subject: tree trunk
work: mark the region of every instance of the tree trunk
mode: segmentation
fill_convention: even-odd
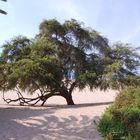
[[[67,89],[68,88],[63,87],[60,92],[61,93],[53,94],[48,94],[44,96],[43,96],[41,100],[43,101],[41,105],[42,107],[44,105],[48,98],[52,97],[53,96],[59,96],[64,97],[67,103],[67,105],[74,105],[74,102],[72,98],[72,91],[71,89],[69,93]]]
[[[73,102],[72,96],[73,95],[69,94],[68,95],[64,97],[66,99],[67,105],[74,105],[74,100]]]
[[[42,107],[44,105],[48,98],[49,98],[53,96],[60,96],[65,98],[67,103],[67,105],[74,105],[74,102],[72,98],[72,95],[67,93],[67,95],[63,96],[59,95],[55,95],[45,96],[43,100],[41,101],[43,101],[41,105]]]
[[[41,106],[45,106],[44,105],[48,98],[52,97],[53,96],[59,96],[57,95],[52,94],[48,94],[44,96],[40,99],[43,101],[41,105]]]

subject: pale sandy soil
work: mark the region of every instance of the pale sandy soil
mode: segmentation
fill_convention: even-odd
[[[73,106],[67,106],[64,99],[59,97],[53,97],[49,99],[45,107],[30,107],[24,106],[24,107],[12,105],[7,105],[3,102],[2,98],[2,94],[0,94],[0,140],[100,140],[102,139],[100,134],[97,130],[97,126],[96,125],[97,121],[106,108],[108,107],[110,102],[114,101],[117,92],[111,90],[104,92],[97,90],[93,93],[86,89],[82,93],[77,90],[74,92],[73,97],[74,100],[77,105]],[[10,96],[15,97],[14,92],[9,92],[6,97]]]

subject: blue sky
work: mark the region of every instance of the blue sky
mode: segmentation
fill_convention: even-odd
[[[20,35],[24,35],[28,37],[34,37],[38,32],[38,27],[40,23],[43,19],[48,19],[55,18],[61,22],[73,18],[84,22],[85,26],[89,26],[96,30],[106,37],[112,42],[121,41],[125,43],[131,43],[135,46],[140,46],[140,0],[8,0],[8,2],[4,2],[0,1],[0,8],[8,12],[8,16],[0,15],[0,45],[2,45],[5,41],[9,40],[15,36]]]

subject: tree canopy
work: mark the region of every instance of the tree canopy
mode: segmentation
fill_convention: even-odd
[[[13,101],[18,101],[22,104],[35,104],[41,101],[43,106],[49,97],[54,96],[61,96],[65,98],[68,105],[73,105],[72,93],[75,88],[83,89],[87,86],[92,90],[95,88],[100,88],[101,90],[105,90],[108,88],[114,88],[119,89],[125,86],[128,86],[133,84],[136,85],[140,82],[135,70],[139,66],[139,62],[140,56],[136,52],[131,45],[127,44],[117,43],[110,46],[108,39],[102,36],[96,31],[90,28],[86,28],[83,23],[77,21],[73,19],[72,20],[68,20],[63,23],[61,23],[54,19],[50,20],[45,20],[40,24],[39,31],[35,38],[31,40],[25,37],[21,36],[15,38],[3,45],[3,51],[0,58],[0,89],[4,91],[11,90],[16,90],[19,98],[14,100],[8,99],[4,100],[9,103]],[[31,94],[38,92],[38,97],[34,98],[25,98],[22,94],[23,91],[26,91]]]

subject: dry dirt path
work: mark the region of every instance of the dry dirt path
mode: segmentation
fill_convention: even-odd
[[[30,107],[12,106],[6,106],[0,98],[0,140],[101,140],[101,137],[99,133],[96,128],[96,122],[101,115],[104,111],[107,106],[108,108],[108,103],[113,101],[115,97],[115,93],[113,92],[108,92],[110,93],[89,94],[82,96],[84,95],[77,93],[80,97],[78,101],[77,97],[74,97],[76,101],[77,99],[78,105],[73,106],[59,105],[51,105],[44,107]],[[63,100],[59,99],[63,102],[61,102],[57,99],[55,102],[52,98],[49,102],[50,104],[52,103],[59,104],[64,104]],[[84,100],[85,98],[85,102],[83,102]],[[106,104],[103,103],[106,102]]]

